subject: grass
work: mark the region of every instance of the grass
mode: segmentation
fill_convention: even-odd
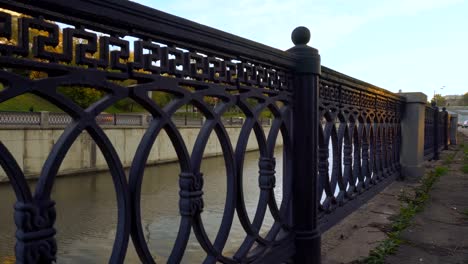
[[[58,108],[58,107],[39,97],[35,95],[31,94],[24,94],[8,100],[4,102],[0,103],[0,111],[16,111],[27,112],[31,110],[31,106],[33,111],[41,111],[60,112],[64,112]]]
[[[463,173],[468,174],[468,164],[464,164],[461,169]]]
[[[466,209],[462,211],[462,214],[466,217],[468,217],[468,209]]]
[[[451,164],[453,161],[456,154],[457,153],[450,153],[450,155],[449,153],[443,161],[443,164],[446,165]]]
[[[25,112],[33,111],[36,112],[44,111],[55,112],[63,112],[60,108],[56,106],[44,99],[32,94],[25,94],[18,96],[1,103],[0,104],[0,111],[4,111]],[[130,112],[120,109],[114,105],[105,110],[105,112],[110,113],[121,113]],[[136,104],[132,112],[142,112],[146,111],[140,105]]]
[[[468,174],[468,145],[461,144],[461,146],[463,150],[464,157],[463,158],[463,164],[461,168],[461,171],[466,174]]]
[[[63,112],[61,109],[46,100],[39,97],[33,94],[24,94],[8,100],[4,102],[0,103],[0,111],[12,112],[10,111],[18,112],[30,112],[31,110],[35,112],[45,111],[54,112]],[[116,105],[112,105],[111,107],[107,108],[104,112],[115,114],[122,113],[127,113],[131,111],[120,108]],[[223,115],[224,118],[237,117],[245,117],[244,113],[234,112],[225,112]],[[140,104],[135,103],[133,107],[131,112],[137,113],[140,112],[148,112]],[[197,117],[199,118],[203,116],[201,113],[194,113],[188,112],[189,117]],[[265,111],[261,113],[261,118],[269,118],[269,111]],[[173,115],[176,116],[183,117],[187,113],[183,112],[177,112]]]
[[[391,226],[390,230],[387,234],[388,238],[380,243],[375,249],[371,251],[369,256],[358,263],[375,264],[384,264],[386,256],[394,253],[402,242],[401,234],[403,230],[410,226],[413,218],[417,213],[423,210],[425,204],[429,197],[429,192],[434,184],[440,177],[448,172],[448,168],[444,166],[434,168],[436,169],[424,177],[420,186],[415,189],[415,193],[413,197],[409,197],[406,193],[400,198],[404,203],[399,212],[396,216]],[[447,160],[453,160],[453,157]]]
[[[63,112],[60,108],[36,95],[29,93],[28,93],[12,98],[4,102],[0,103],[0,112],[4,111],[9,112],[31,112],[29,111],[38,112],[42,111],[55,112]],[[104,112],[113,114],[134,112],[135,113],[147,112],[147,110],[137,103],[132,101],[126,102],[120,101],[104,110]],[[228,111],[223,113],[223,118],[237,117],[241,117],[245,118],[245,114],[239,109],[238,111]],[[260,118],[272,118],[272,114],[269,110],[265,110],[260,113]],[[189,117],[201,118],[203,115],[200,113],[195,113],[189,112]],[[174,116],[184,117],[186,113],[182,111],[174,113]],[[2,83],[0,83],[0,92],[4,88]],[[155,96],[158,94],[153,94],[153,98],[156,102]],[[186,107],[182,105],[181,109],[185,109]],[[190,104],[189,109],[193,108]],[[128,105],[121,105],[126,104]]]

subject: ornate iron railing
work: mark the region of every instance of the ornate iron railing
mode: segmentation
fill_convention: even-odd
[[[154,263],[153,250],[146,242],[141,222],[140,197],[144,166],[159,133],[164,130],[170,138],[180,163],[179,186],[179,207],[181,222],[168,263],[181,262],[192,231],[206,255],[205,263],[283,263],[293,260],[297,263],[320,263],[320,234],[358,207],[401,174],[399,158],[401,137],[400,126],[405,98],[321,66],[318,51],[308,46],[309,32],[304,27],[293,31],[294,48],[284,52],[127,1],[95,0],[54,1],[50,0],[0,0],[0,7],[25,14],[18,18],[5,11],[0,12],[0,65],[0,81],[5,88],[0,94],[0,103],[26,93],[33,93],[61,108],[72,120],[54,146],[45,163],[33,194],[29,189],[22,171],[9,150],[0,141],[0,164],[6,172],[16,194],[15,219],[17,230],[16,259],[18,263],[50,263],[56,259],[57,249],[55,237],[55,208],[50,196],[57,172],[67,152],[81,132],[87,131],[104,155],[114,182],[118,211],[115,239],[109,263],[123,263],[131,238],[142,263]],[[100,125],[112,121],[99,113],[126,97],[132,99],[150,113],[148,128],[139,145],[127,178],[120,159]],[[219,229],[214,239],[208,237],[202,218],[204,203],[203,173],[200,169],[204,149],[211,134],[215,134],[221,144],[226,167],[227,187],[224,211]],[[260,195],[254,218],[249,217],[243,195],[243,161],[250,134],[255,134],[260,153],[258,180]],[[173,120],[176,111],[190,103],[205,117],[191,154]],[[94,88],[106,94],[101,99],[84,109],[58,91],[63,87],[73,89]],[[240,123],[242,130],[234,147],[226,130],[226,112],[234,106],[246,117]],[[242,244],[232,255],[224,252],[233,220],[237,216],[246,234]],[[276,139],[283,136],[283,168],[276,168],[274,152]],[[275,171],[283,170],[282,202],[278,204],[275,199]],[[149,91],[171,94],[171,101],[163,106],[148,96]],[[268,209],[275,220],[272,228],[265,234],[259,232]],[[267,134],[262,126],[262,114],[265,110],[272,114],[271,128]],[[32,78],[31,70],[41,78]],[[207,99],[216,99],[215,107]],[[40,34],[32,35],[32,30],[38,30]]]
[[[3,125],[19,125],[17,124],[26,125],[40,125],[41,123],[41,117],[40,113],[17,112],[16,112],[3,112],[5,113],[0,113],[0,124]]]
[[[448,149],[449,141],[449,135],[450,121],[450,117],[445,107],[443,107],[441,112],[439,115],[439,130],[440,128],[439,137],[439,150],[446,150]]]
[[[70,124],[74,120],[71,116],[65,113],[42,112],[0,112],[0,126],[16,126],[14,127],[23,126],[28,127],[43,126],[62,127]],[[138,126],[142,126],[144,123],[143,118],[146,118],[146,115],[124,114],[99,114],[96,119],[97,124],[102,125]]]
[[[132,2],[86,1],[0,1],[0,6],[24,14],[18,18],[7,12],[0,12],[1,29],[0,35],[5,41],[0,44],[1,82],[5,88],[0,94],[0,102],[30,92],[58,106],[73,119],[57,141],[45,163],[33,194],[29,190],[23,173],[8,149],[0,143],[0,162],[16,192],[15,221],[17,226],[16,259],[17,263],[50,263],[56,259],[57,249],[55,237],[55,204],[50,197],[56,175],[65,155],[82,131],[87,131],[104,155],[114,182],[118,209],[116,236],[108,263],[123,263],[131,237],[142,263],[153,263],[153,250],[148,247],[140,220],[140,192],[146,160],[159,133],[164,129],[169,137],[178,156],[180,166],[179,185],[179,203],[181,219],[178,235],[168,259],[168,263],[178,263],[182,259],[191,233],[195,234],[206,255],[205,263],[231,263],[267,261],[282,262],[294,255],[294,233],[290,223],[291,164],[287,161],[284,169],[283,202],[277,205],[275,198],[275,164],[274,151],[277,136],[283,136],[285,158],[291,161],[291,125],[292,67],[297,63],[294,54],[280,51],[141,6]],[[121,160],[100,125],[113,122],[100,113],[124,98],[131,98],[153,116],[137,150],[127,179]],[[221,145],[226,166],[227,186],[224,214],[217,234],[213,240],[208,237],[201,215],[203,211],[203,174],[200,170],[204,149],[211,134],[215,134]],[[250,218],[243,200],[242,179],[242,166],[250,133],[255,133],[260,152],[259,175],[260,197],[255,216]],[[178,109],[192,103],[205,118],[191,154],[172,118]],[[101,99],[84,109],[60,92],[64,87],[71,89],[92,88],[106,93]],[[233,146],[225,127],[223,114],[234,106],[245,115],[237,145]],[[239,249],[232,255],[222,254],[236,213],[247,235]],[[164,106],[155,102],[147,94],[151,91],[169,94],[173,100]],[[275,223],[267,234],[260,234],[260,228],[268,209],[274,217]],[[271,112],[273,119],[269,133],[265,133],[260,120],[263,111]],[[215,107],[206,101],[214,98],[218,101]],[[33,71],[41,78],[32,78],[33,74],[24,71]],[[125,85],[125,80],[133,80],[132,85]],[[32,35],[32,30],[41,31],[36,36]],[[125,40],[126,35],[139,40]],[[19,28],[16,36],[11,28]],[[128,119],[125,124],[134,124]]]
[[[384,90],[336,72],[322,66],[322,75],[320,81],[320,93],[319,118],[323,121],[319,131],[319,195],[321,195],[320,220],[322,231],[327,230],[366,199],[382,189],[400,175],[400,156],[401,128],[400,128],[402,108],[404,104],[404,98]]]
[[[424,130],[425,134],[424,139],[424,156],[425,160],[438,160],[440,151],[444,149],[448,149],[450,134],[450,116],[444,106],[441,112],[434,102],[430,105],[426,105],[425,116],[425,125]]]

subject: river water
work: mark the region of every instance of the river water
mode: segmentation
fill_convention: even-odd
[[[56,181],[52,196],[57,203],[57,219],[56,223],[58,251],[58,263],[107,263],[110,255],[115,235],[117,210],[114,187],[109,173],[103,172],[94,174],[60,177]],[[178,163],[171,163],[146,168],[142,188],[141,205],[143,228],[151,251],[157,262],[164,263],[171,251],[177,234],[180,220],[178,208],[178,175],[180,171]],[[224,162],[221,157],[203,159],[201,170],[204,174],[204,197],[205,207],[202,215],[205,227],[211,239],[215,238],[223,214],[226,189],[226,175]],[[14,263],[14,239],[13,204],[15,200],[13,192],[9,184],[0,184],[0,263]],[[251,220],[255,212],[259,196],[258,179],[258,152],[250,152],[246,154],[244,166],[244,196]],[[192,234],[182,263],[201,263],[205,256],[195,237]],[[245,235],[236,214],[225,252],[234,252],[242,242]],[[279,205],[282,197],[282,148],[275,149],[277,179],[275,191],[277,200]],[[130,243],[125,263],[140,263],[130,239]],[[268,211],[261,233],[268,231],[274,221]]]

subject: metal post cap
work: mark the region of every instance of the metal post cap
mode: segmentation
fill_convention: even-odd
[[[292,33],[291,36],[292,42],[296,45],[305,45],[310,41],[310,37],[311,35],[309,29],[303,26],[298,26],[300,27],[295,28]]]

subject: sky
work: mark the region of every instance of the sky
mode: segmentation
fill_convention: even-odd
[[[468,92],[468,0],[299,0],[295,1],[273,0],[247,0],[229,1],[199,0],[195,1],[165,0],[132,0],[141,4],[273,47],[283,50],[293,47],[290,37],[292,30],[298,26],[306,26],[311,32],[311,40],[309,45],[319,50],[323,65],[356,78],[394,92],[424,92],[430,100],[435,92],[444,95],[463,94]]]

